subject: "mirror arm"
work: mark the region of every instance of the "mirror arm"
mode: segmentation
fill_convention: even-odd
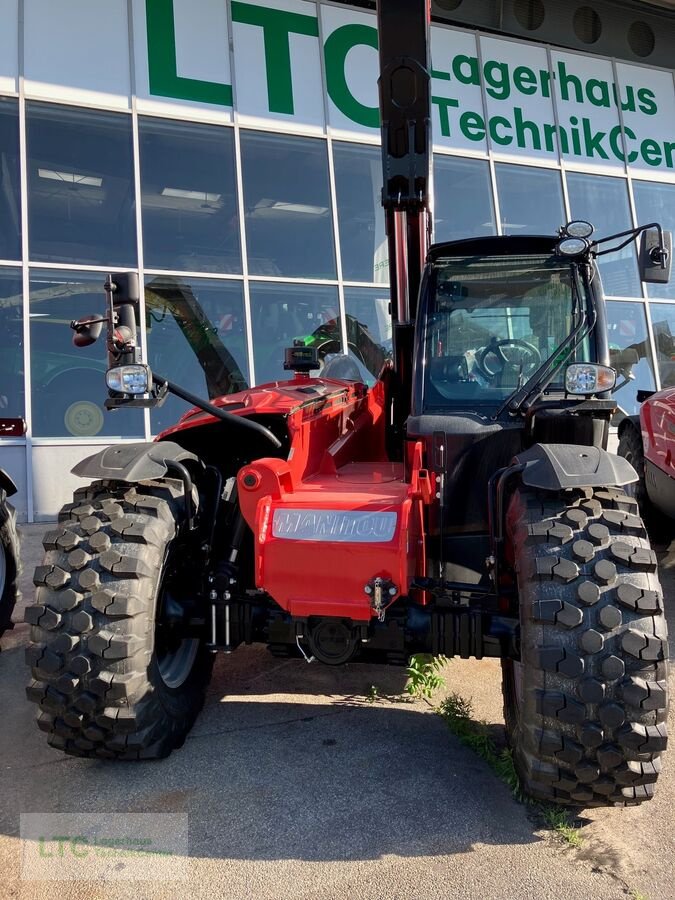
[[[636,228],[617,233],[593,242],[592,246],[596,246],[628,236],[627,240],[617,246],[599,251],[592,251],[595,257],[619,251],[628,245],[642,233],[652,228],[657,229],[659,236],[659,261],[662,269],[666,269],[667,257],[667,252],[664,242],[662,226],[657,222],[653,222]],[[655,258],[653,262],[658,262]]]

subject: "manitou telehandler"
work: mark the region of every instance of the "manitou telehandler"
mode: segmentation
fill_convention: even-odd
[[[73,323],[78,344],[90,342],[107,327],[109,408],[155,406],[171,391],[195,406],[153,443],[118,444],[82,461],[73,472],[95,482],[80,489],[43,540],[47,556],[35,572],[36,602],[27,611],[33,642],[26,653],[34,676],[28,692],[51,745],[73,755],[123,759],[161,758],[182,744],[204,701],[215,652],[263,641],[275,655],[293,654],[336,666],[358,659],[403,665],[414,652],[502,659],[506,727],[524,790],[536,797],[581,806],[636,804],[652,796],[666,742],[667,639],[657,563],[634,500],[623,489],[637,478],[630,463],[605,451],[615,401],[597,256],[606,251],[588,223],[571,222],[555,236],[491,237],[429,246],[429,14],[421,0],[380,0],[378,13],[385,206],[390,258],[393,358],[370,388],[348,353],[326,362],[302,338],[285,353],[289,378],[204,402],[141,363],[136,338],[140,304],[138,284],[131,275],[108,277],[106,314]],[[614,236],[627,242],[641,234],[640,266],[643,280],[668,280],[671,238],[655,225]]]

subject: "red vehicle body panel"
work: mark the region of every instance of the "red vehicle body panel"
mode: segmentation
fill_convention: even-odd
[[[675,479],[675,388],[669,388],[651,396],[642,405],[640,419],[645,458],[671,478]]]
[[[284,415],[291,445],[287,458],[270,457],[256,460],[238,472],[238,494],[241,511],[255,538],[255,586],[266,591],[282,608],[296,617],[329,616],[367,622],[377,614],[367,588],[377,577],[388,583],[387,606],[401,595],[408,595],[414,577],[425,575],[424,508],[430,503],[434,489],[433,477],[424,469],[421,443],[410,446],[406,464],[389,462],[385,449],[384,388],[380,381],[370,390],[363,384],[297,376],[291,381],[264,385],[214,401],[220,407],[242,416]],[[180,439],[181,431],[217,421],[207,413],[192,409],[173,427],[159,437]]]

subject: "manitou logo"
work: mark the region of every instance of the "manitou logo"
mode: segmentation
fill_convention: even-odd
[[[273,518],[273,536],[277,538],[312,541],[349,542],[390,542],[395,534],[397,519],[397,512],[347,512],[312,509],[276,509]]]

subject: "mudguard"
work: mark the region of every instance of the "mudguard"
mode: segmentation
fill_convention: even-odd
[[[187,460],[198,461],[197,457],[174,442],[163,441],[161,442],[140,442],[109,447],[79,462],[71,471],[74,475],[84,478],[96,479],[100,478],[128,482],[134,482],[164,477],[168,470],[167,462],[183,462]]]
[[[537,444],[515,457],[514,463],[526,465],[520,479],[527,486],[543,490],[558,491],[566,488],[621,486],[638,481],[638,476],[632,465],[622,457],[609,453],[603,449],[589,446],[556,444]]]
[[[17,487],[5,470],[0,469],[0,489],[4,490],[7,496],[12,496],[17,493]]]

